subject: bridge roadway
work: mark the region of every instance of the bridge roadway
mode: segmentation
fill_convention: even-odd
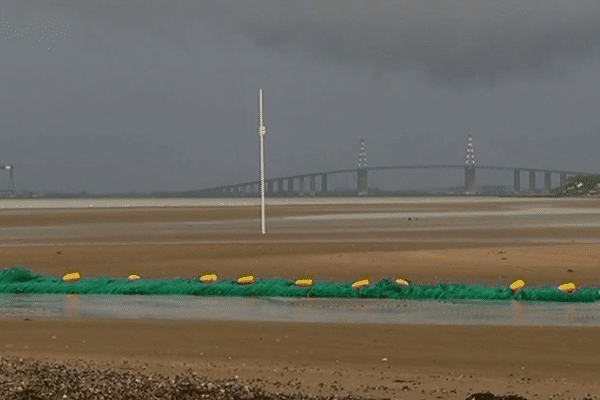
[[[465,186],[467,193],[475,193],[475,169],[498,170],[512,170],[514,174],[514,192],[521,192],[520,176],[522,171],[529,171],[529,192],[537,192],[536,173],[544,173],[544,189],[548,192],[551,188],[551,174],[560,174],[560,187],[566,185],[567,175],[585,175],[591,173],[578,171],[569,171],[554,169],[527,168],[523,167],[477,166],[471,167],[463,165],[409,165],[405,166],[384,166],[353,169],[344,169],[322,172],[295,175],[265,179],[267,193],[289,194],[303,192],[305,179],[309,179],[308,193],[315,193],[317,176],[320,180],[320,193],[327,193],[327,177],[334,174],[355,173],[358,177],[357,183],[359,192],[368,193],[368,184],[367,171],[401,169],[465,169]],[[193,192],[202,195],[234,195],[255,194],[260,192],[260,181],[248,182],[199,190]],[[277,183],[277,190],[274,190],[274,183]]]

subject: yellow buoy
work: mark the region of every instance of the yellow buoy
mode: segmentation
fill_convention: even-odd
[[[138,270],[134,269],[132,271],[131,269],[127,279],[130,281],[135,280],[141,279],[140,278],[140,274]]]
[[[243,285],[248,285],[253,284],[255,279],[254,275],[250,274],[251,275],[244,275],[239,277],[237,281],[238,284]]]
[[[81,279],[81,274],[77,271],[69,271],[71,272],[66,272],[63,276],[63,281],[66,282],[76,282]]]
[[[365,278],[363,278],[356,281],[352,284],[352,288],[356,289],[370,285],[369,284],[369,279]]]
[[[213,283],[217,281],[219,277],[218,272],[215,270],[207,270],[203,271],[199,279],[201,283],[208,284]]]
[[[200,278],[201,283],[207,284],[216,282],[218,279],[218,275],[215,273],[210,273],[208,274],[202,275]]]
[[[509,287],[512,293],[514,294],[526,287],[526,283],[524,279],[525,278],[520,277],[518,278],[517,278],[511,283]]]
[[[571,294],[575,293],[577,290],[577,286],[576,282],[572,281],[568,281],[564,282],[560,285],[558,287],[559,290],[564,293]]]
[[[410,284],[410,283],[406,278],[402,277],[397,277],[395,281],[396,284],[399,285],[409,286]]]
[[[312,286],[314,281],[313,281],[312,277],[307,277],[300,277],[295,281],[295,285],[298,287],[305,288],[310,287]]]

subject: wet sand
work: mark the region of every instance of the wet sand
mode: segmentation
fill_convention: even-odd
[[[545,328],[527,327],[513,328],[493,327],[345,325],[333,324],[296,324],[181,321],[175,323],[147,321],[84,321],[76,320],[36,321],[2,321],[0,335],[3,356],[12,355],[27,359],[84,363],[88,366],[159,373],[172,376],[190,371],[212,379],[237,377],[243,382],[253,382],[272,392],[283,391],[310,394],[352,394],[373,397],[394,397],[406,399],[435,398],[466,398],[471,393],[490,390],[498,394],[516,393],[532,398],[534,393],[544,399],[560,393],[559,397],[578,398],[600,393],[600,386],[597,379],[597,355],[600,350],[600,330],[591,328]]]
[[[583,284],[600,286],[600,257],[598,199],[583,199],[555,202],[529,202],[344,205],[277,206],[269,208],[268,235],[261,235],[259,207],[197,207],[125,209],[4,210],[0,211],[0,267],[19,265],[43,274],[59,276],[66,270],[79,269],[86,276],[125,276],[134,268],[143,276],[197,276],[204,270],[215,269],[227,280],[249,270],[258,276],[291,278],[310,273],[317,279],[349,281],[365,274],[375,280],[400,274],[416,282],[452,282],[508,284],[513,277],[524,275],[530,284],[557,284],[570,277]],[[169,374],[190,370],[209,377],[249,379],[272,391],[290,390],[316,394],[347,394],[408,399],[435,398],[465,398],[472,392],[490,390],[499,394],[515,393],[531,397],[581,397],[600,393],[597,376],[600,330],[593,328],[490,327],[247,323],[195,321],[153,321],[9,320],[0,321],[0,354],[51,360],[81,360],[85,363]],[[314,220],[294,217],[336,214],[420,213],[419,219],[407,217]],[[491,213],[472,218],[441,216],[426,213],[462,212],[471,210]],[[534,210],[523,215],[506,215],[506,210]],[[539,213],[540,207],[558,212]]]

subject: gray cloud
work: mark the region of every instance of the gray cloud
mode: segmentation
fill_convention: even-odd
[[[476,80],[492,82],[510,75],[542,72],[560,58],[584,57],[594,52],[600,43],[600,3],[595,0],[568,2],[521,0],[492,1],[470,0],[452,1],[415,1],[355,0],[331,1],[312,0],[292,1],[270,0],[226,1],[141,1],[128,1],[54,2],[64,13],[80,15],[91,31],[94,22],[101,21],[103,27],[147,29],[153,44],[163,43],[186,48],[191,40],[185,32],[197,21],[246,35],[259,46],[281,54],[299,52],[318,62],[329,61],[344,64],[371,67],[375,73],[408,68],[424,71],[431,80],[438,82],[465,82]],[[177,20],[176,26],[164,22],[170,19]],[[19,7],[27,7],[31,2],[23,1]]]
[[[351,64],[368,65],[379,71],[402,68],[424,70],[433,81],[466,81],[478,79],[492,82],[506,75],[542,71],[559,58],[586,56],[596,50],[600,42],[600,3],[595,1],[562,2],[540,1],[495,1],[465,0],[456,2],[436,1],[368,1],[358,0],[330,1],[307,0],[299,2],[269,1],[242,1],[233,6],[216,10],[221,22],[247,35],[262,47],[282,52],[298,48],[311,57]]]

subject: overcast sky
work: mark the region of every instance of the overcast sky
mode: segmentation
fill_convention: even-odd
[[[597,0],[565,1],[458,0],[454,1],[311,0],[217,1],[185,0],[104,1],[54,0],[0,0],[0,164],[14,164],[17,190],[102,193],[192,190],[259,179],[258,89],[264,90],[268,177],[357,167],[360,138],[366,140],[368,166],[465,163],[467,136],[473,134],[476,164],[590,171],[600,172],[600,77],[600,4]],[[465,174],[459,171],[442,171],[370,174],[371,185],[414,185],[417,180],[433,185],[462,185]],[[512,172],[478,174],[478,184],[512,184]],[[7,175],[1,174],[0,185],[7,185]]]

